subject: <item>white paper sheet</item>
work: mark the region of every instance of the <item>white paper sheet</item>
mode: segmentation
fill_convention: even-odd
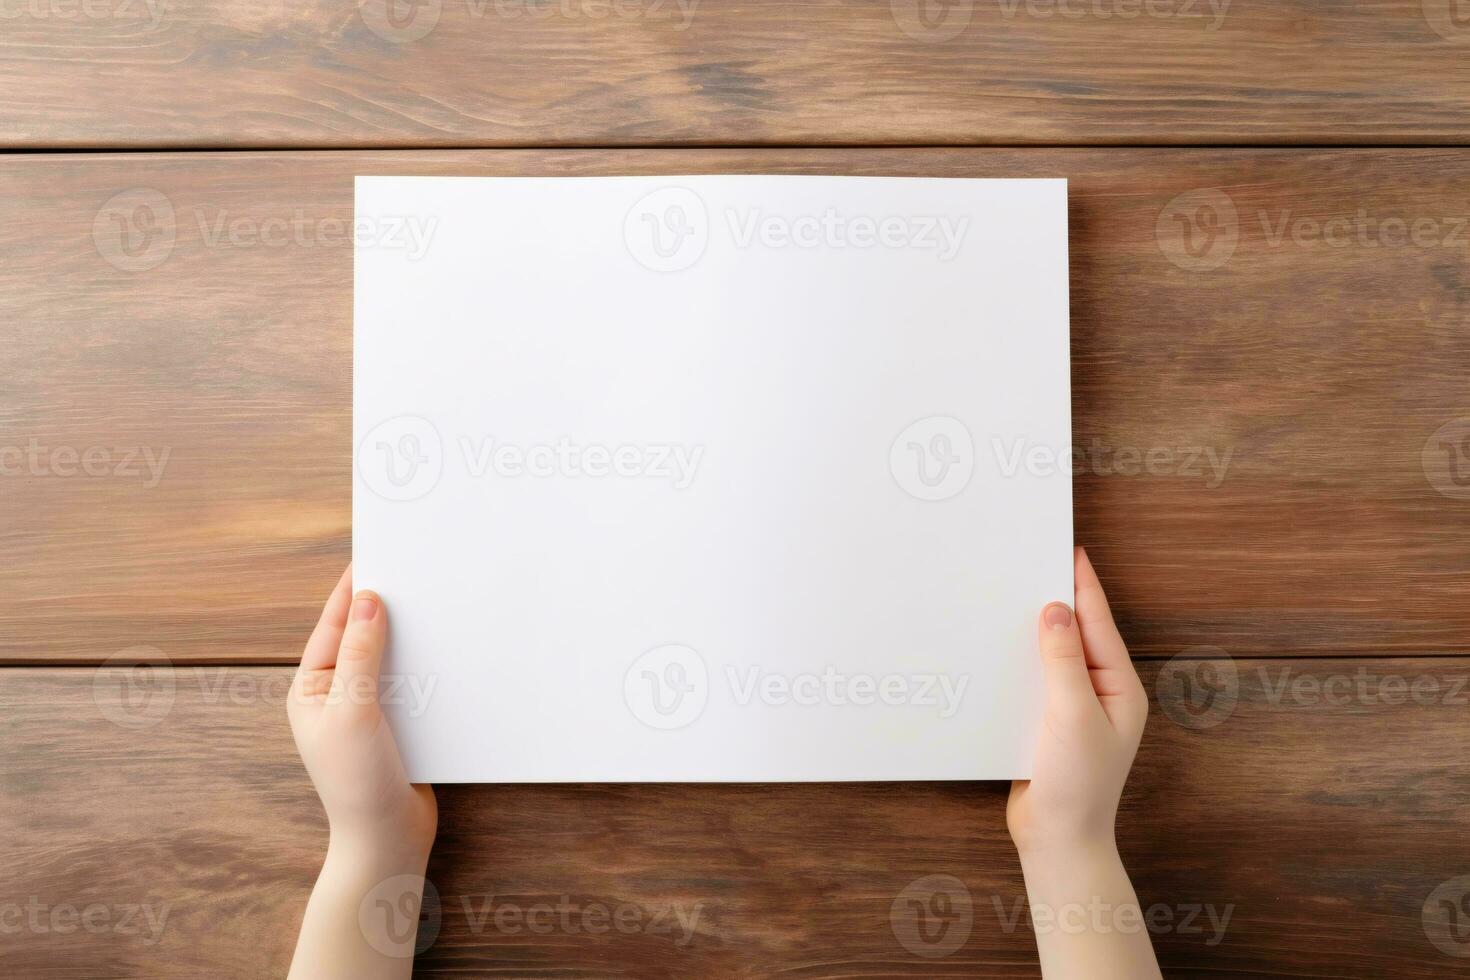
[[[412,780],[435,782],[908,780],[1027,778],[1042,700],[1034,625],[1043,604],[1072,598],[1066,181],[789,176],[683,176],[591,178],[358,177],[354,372],[354,551],[356,582],[384,595],[392,630],[382,695]]]

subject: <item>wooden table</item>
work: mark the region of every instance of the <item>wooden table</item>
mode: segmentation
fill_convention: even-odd
[[[1169,977],[1445,977],[1470,968],[1470,407],[1470,52],[1470,12],[1454,0],[1387,0],[1372,4],[1093,0],[738,2],[651,0],[416,0],[412,3],[225,4],[222,0],[29,0],[4,7],[0,74],[0,585],[0,964],[23,978],[280,976],[326,839],[323,817],[291,744],[282,706],[292,660],[348,553],[352,175],[762,172],[1067,177],[1071,182],[1073,385],[1078,539],[1092,552],[1156,706],[1121,816],[1120,839]],[[1036,977],[1034,947],[998,784],[446,787],[430,876],[442,901],[422,975],[548,978]],[[936,943],[915,940],[910,900],[952,899]]]

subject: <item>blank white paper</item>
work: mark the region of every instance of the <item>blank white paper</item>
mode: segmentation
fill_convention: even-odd
[[[799,176],[644,176],[599,178],[356,178],[353,548],[356,586],[381,592],[391,621],[382,697],[412,780],[422,782],[740,781],[1013,779],[1029,777],[1042,700],[1035,622],[1047,601],[1072,599],[1066,181]]]

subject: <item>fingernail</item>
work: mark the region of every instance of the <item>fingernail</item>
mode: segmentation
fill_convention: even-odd
[[[1070,627],[1072,622],[1072,612],[1066,604],[1057,602],[1048,605],[1044,611],[1043,620],[1047,626],[1053,629],[1066,629]]]
[[[351,619],[355,621],[369,621],[373,619],[378,609],[379,601],[374,593],[367,591],[358,593],[353,603],[351,613]]]

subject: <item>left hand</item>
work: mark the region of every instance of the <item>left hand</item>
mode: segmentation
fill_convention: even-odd
[[[368,590],[353,595],[350,564],[328,601],[305,649],[289,695],[288,713],[296,745],[328,816],[333,843],[358,852],[363,857],[427,855],[437,827],[437,806],[431,786],[410,784],[391,730],[379,704],[379,674],[387,637],[387,614],[381,598]]]

